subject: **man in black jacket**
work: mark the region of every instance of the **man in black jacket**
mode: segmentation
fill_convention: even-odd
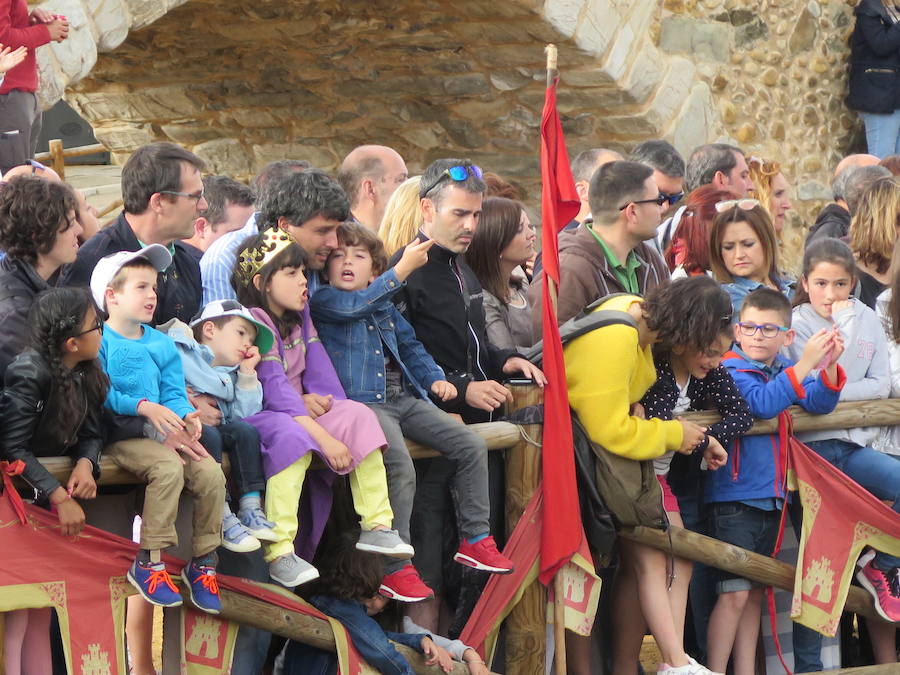
[[[486,186],[481,177],[481,169],[462,159],[444,159],[433,162],[423,173],[420,191],[423,224],[420,241],[431,237],[435,242],[428,254],[428,262],[408,277],[396,300],[398,307],[410,322],[426,350],[444,370],[447,378],[458,390],[457,398],[439,405],[449,412],[460,414],[466,423],[489,421],[504,402],[511,401],[511,392],[497,381],[505,374],[520,373],[542,385],[545,381],[541,372],[514,351],[500,349],[487,342],[482,287],[461,256],[468,248],[478,225]],[[443,539],[444,524],[452,515],[448,494],[448,482],[454,471],[452,462],[437,458],[420,462],[417,468],[419,476],[411,523],[411,532],[416,549],[415,564],[423,579],[435,592],[435,598],[409,606],[408,611],[416,624],[435,631],[444,579],[441,568],[457,542],[446,542],[443,553],[438,543]],[[489,457],[491,516],[491,532],[502,532],[503,480],[499,457]],[[468,601],[461,598],[457,608],[457,616],[467,615]],[[402,249],[391,260],[394,265],[402,255]],[[478,588],[468,595],[474,599]]]
[[[124,209],[114,224],[98,232],[81,247],[75,263],[63,274],[61,285],[89,286],[92,269],[101,258],[119,251],[136,251],[154,242],[168,247],[174,259],[171,266],[159,274],[157,285],[158,301],[152,324],[158,325],[175,318],[188,323],[200,308],[201,281],[199,264],[179,240],[193,236],[193,224],[200,211],[207,209],[200,172],[203,168],[202,159],[172,143],[159,142],[140,147],[129,159],[122,170],[122,190]]]

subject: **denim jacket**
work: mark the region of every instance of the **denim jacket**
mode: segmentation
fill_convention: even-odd
[[[365,289],[357,291],[343,291],[328,285],[321,285],[310,300],[310,309],[321,341],[324,345],[334,365],[348,398],[365,403],[385,402],[385,365],[383,349],[387,349],[418,397],[427,400],[431,385],[436,381],[445,379],[444,373],[418,340],[412,327],[393,305],[391,297],[403,287],[394,270],[390,269],[376,279]]]

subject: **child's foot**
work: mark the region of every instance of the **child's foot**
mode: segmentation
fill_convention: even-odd
[[[138,591],[143,598],[151,604],[163,607],[172,607],[181,606],[183,602],[178,590],[167,571],[164,563],[141,563],[136,559],[126,575],[127,579]]]
[[[288,588],[293,588],[313,580],[319,577],[319,573],[317,569],[306,561],[292,553],[288,553],[272,560],[269,564],[269,574],[274,581]]]
[[[252,536],[234,513],[228,513],[223,520],[223,535],[222,546],[229,551],[240,553],[244,553],[258,550],[261,546],[260,541],[254,536]]]
[[[410,559],[415,554],[412,546],[403,542],[396,530],[384,529],[378,530],[362,531],[355,547],[359,550],[377,553],[393,558],[404,559]]]
[[[407,564],[399,570],[383,577],[379,592],[386,597],[408,603],[423,601],[434,596],[433,592],[422,580],[413,565]]]
[[[715,673],[707,668],[697,663],[693,658],[689,658],[689,663],[683,666],[675,667],[665,663],[660,663],[657,671],[657,675],[722,675],[724,674]]]
[[[192,561],[181,571],[181,576],[189,592],[191,601],[198,609],[211,614],[220,614],[221,606],[215,568]]]
[[[873,596],[875,608],[881,617],[887,621],[894,622],[900,621],[900,570],[895,568],[886,573],[873,565],[874,559],[874,552],[870,552],[869,558],[857,573],[857,578],[861,585]]]
[[[464,539],[461,543],[458,551],[454,556],[455,561],[467,566],[483,571],[501,574],[507,574],[513,571],[514,563],[500,553],[492,536],[488,536],[473,544]]]
[[[262,509],[258,507],[239,511],[237,517],[250,535],[261,541],[274,542],[278,540],[278,536],[274,533],[275,523],[267,520]]]

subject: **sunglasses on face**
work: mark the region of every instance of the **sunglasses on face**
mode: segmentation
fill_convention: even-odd
[[[746,198],[742,199],[730,200],[719,202],[714,206],[717,213],[723,213],[732,209],[737,208],[746,211],[751,210],[760,205],[759,200]]]
[[[669,200],[670,196],[664,193],[659,193],[656,198],[640,200],[633,200],[619,207],[618,210],[622,211],[630,205],[633,204],[655,203],[657,206],[661,206]]]
[[[424,197],[435,187],[447,177],[456,182],[464,182],[470,175],[476,178],[481,179],[483,175],[482,169],[475,165],[458,165],[450,167],[442,172],[428,187],[420,191],[420,197]]]
[[[682,191],[675,193],[671,193],[671,194],[661,191],[660,196],[665,198],[670,206],[675,204],[684,197],[684,192]]]
[[[758,331],[762,333],[763,337],[768,338],[772,338],[776,336],[781,332],[785,332],[790,329],[787,327],[769,323],[763,324],[758,324],[750,322],[740,322],[738,325],[742,335],[750,337],[754,336]]]

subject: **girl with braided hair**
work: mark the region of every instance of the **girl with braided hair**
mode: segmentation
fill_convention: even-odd
[[[0,417],[4,422],[0,436],[0,460],[23,461],[23,478],[34,489],[35,502],[50,505],[57,513],[62,535],[77,535],[85,524],[85,514],[76,499],[93,499],[95,495],[103,439],[100,414],[106,396],[107,380],[97,361],[103,324],[88,290],[79,288],[51,289],[39,295],[29,315],[30,332],[26,349],[10,364],[5,373],[5,386],[0,397]],[[29,672],[51,672],[49,636],[50,609],[22,609],[6,614],[5,649],[5,672],[12,675]],[[64,486],[39,463],[37,456],[71,456],[76,464]]]

